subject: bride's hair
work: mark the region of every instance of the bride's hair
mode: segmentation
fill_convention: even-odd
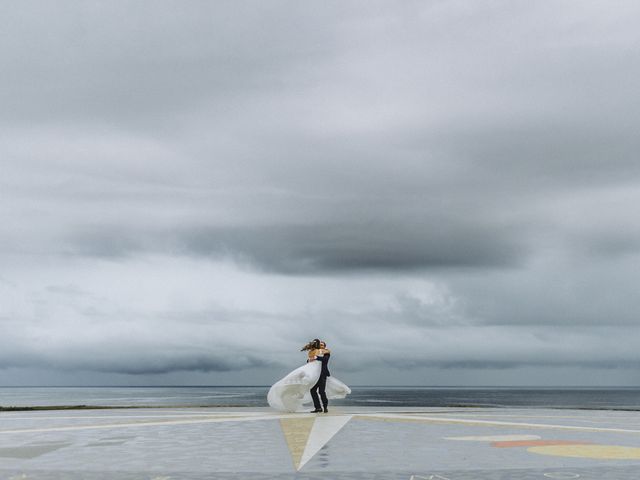
[[[315,349],[319,349],[320,347],[320,340],[318,339],[314,339],[306,344],[301,350],[301,351],[305,351]]]

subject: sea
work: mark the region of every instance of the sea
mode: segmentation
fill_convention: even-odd
[[[480,387],[352,386],[352,394],[345,399],[332,401],[332,405],[383,407],[462,407],[524,408],[529,407],[628,410],[640,410],[640,387],[611,387],[603,388],[581,387],[563,388],[541,387]],[[68,406],[139,407],[266,407],[268,386],[196,386],[118,387],[106,386],[102,387],[0,387],[0,407]]]

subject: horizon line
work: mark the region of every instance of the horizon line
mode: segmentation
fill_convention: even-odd
[[[197,384],[193,385],[0,385],[0,388],[270,388],[272,385],[240,384],[231,385],[227,384]],[[363,387],[368,388],[559,388],[569,388],[573,389],[578,388],[640,388],[640,385],[366,385],[351,385],[352,387],[361,388]]]

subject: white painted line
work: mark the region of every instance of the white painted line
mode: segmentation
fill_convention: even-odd
[[[116,419],[123,418],[127,419],[146,418],[193,418],[204,417],[208,418],[215,417],[225,418],[228,417],[237,417],[264,416],[264,414],[257,413],[235,414],[215,414],[199,413],[197,414],[181,414],[159,415],[115,415],[93,416],[45,416],[23,417],[3,417],[2,420],[40,420],[49,419],[53,420],[66,419],[78,420],[87,419]]]
[[[112,429],[138,427],[180,425],[226,422],[235,422],[261,420],[272,420],[278,417],[267,416],[269,417],[248,417],[226,418],[209,418],[185,420],[172,420],[164,422],[147,422],[121,423],[90,425],[82,425],[38,428],[28,429],[0,430],[0,434],[38,433],[45,432],[73,431],[78,430],[107,429]]]
[[[100,429],[111,429],[137,427],[179,425],[226,422],[260,421],[263,420],[276,420],[284,418],[308,418],[310,414],[298,414],[295,413],[291,414],[244,415],[239,415],[236,417],[227,416],[223,417],[213,417],[198,419],[172,420],[166,421],[150,422],[140,421],[142,422],[121,423],[90,425],[79,425],[35,428],[4,430],[0,430],[0,434],[33,433],[83,430]]]
[[[571,426],[548,424],[521,423],[517,422],[494,421],[471,419],[464,419],[445,417],[409,416],[393,414],[361,414],[357,415],[364,418],[369,417],[385,418],[412,421],[425,421],[433,423],[453,423],[470,425],[474,424],[528,428],[534,428],[553,429],[604,432],[629,433],[640,434],[640,430],[599,427],[591,427]]]
[[[322,447],[328,443],[330,439],[348,423],[352,417],[350,414],[343,416],[320,416],[316,418],[311,430],[302,456],[297,469],[300,470]]]
[[[447,437],[443,437],[447,440],[466,441],[486,442],[517,441],[540,440],[542,437],[535,435],[490,435],[488,436],[469,436]]]

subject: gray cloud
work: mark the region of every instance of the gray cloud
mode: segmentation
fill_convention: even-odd
[[[356,224],[277,225],[266,227],[195,228],[180,232],[163,231],[152,234],[148,232],[121,232],[116,228],[95,230],[73,236],[67,253],[103,257],[122,257],[144,251],[168,252],[179,254],[233,259],[241,264],[269,271],[299,274],[377,270],[400,271],[420,270],[424,268],[509,266],[518,260],[521,246],[507,234],[501,234],[489,225],[465,225],[444,219],[436,228],[427,224],[404,224],[398,221],[381,220],[372,225]]]
[[[51,352],[22,352],[17,355],[14,351],[9,355],[3,355],[2,360],[3,368],[32,367],[56,369],[64,371],[75,371],[80,370],[105,373],[113,373],[140,376],[161,374],[184,371],[205,373],[239,371],[256,367],[268,367],[275,364],[257,356],[234,355],[225,357],[213,354],[200,354],[192,352],[168,352],[164,351],[159,355],[157,351],[141,349],[137,346],[130,351],[122,345],[99,344],[100,351],[110,352],[118,351],[118,355],[97,355],[94,349],[68,350],[51,355]]]
[[[127,4],[25,1],[0,7],[0,67],[4,73],[0,90],[0,266],[0,331],[4,332],[2,367],[74,369],[158,378],[168,372],[210,372],[213,381],[231,371],[249,377],[297,362],[295,351],[302,338],[327,335],[343,354],[342,366],[356,378],[369,378],[362,360],[372,348],[386,362],[377,364],[383,378],[395,379],[401,371],[456,371],[455,375],[523,368],[540,373],[563,367],[628,371],[636,367],[633,327],[637,326],[640,232],[635,206],[640,201],[637,123],[640,119],[636,80],[640,71],[636,20],[640,11],[634,2],[557,3],[501,2],[475,5],[454,1],[386,3],[333,2],[311,5],[294,2],[139,2]]]

